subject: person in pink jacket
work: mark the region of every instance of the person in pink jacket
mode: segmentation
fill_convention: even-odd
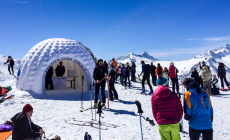
[[[168,87],[168,80],[162,76],[160,75],[159,74],[157,81],[158,88],[155,90],[154,94],[151,99],[153,115],[158,125],[159,132],[161,137],[161,140],[180,140],[180,123],[179,123],[182,117],[183,113],[183,111],[180,99],[179,98],[176,93],[170,91]]]

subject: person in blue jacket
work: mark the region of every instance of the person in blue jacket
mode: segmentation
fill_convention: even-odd
[[[212,127],[213,115],[213,110],[210,95],[203,90],[199,85],[199,83],[198,83],[191,78],[186,78],[183,82],[182,84],[187,88],[187,92],[184,95],[184,114],[185,114],[184,118],[189,121],[189,134],[190,140],[199,140],[199,137],[202,132],[203,140],[213,140],[213,131]]]

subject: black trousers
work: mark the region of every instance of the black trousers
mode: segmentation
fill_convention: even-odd
[[[150,89],[152,89],[152,87],[150,83],[150,75],[144,75],[142,81],[142,89],[146,88],[145,87],[144,82],[145,84],[146,79],[147,81],[147,83]]]
[[[116,82],[117,80],[118,75],[119,76],[121,80],[121,74],[118,73],[116,76]]]
[[[54,89],[53,84],[52,77],[46,77],[45,85],[46,89],[49,89],[49,85],[50,86],[50,90],[53,90]]]
[[[129,82],[129,88],[130,86],[130,79],[129,75],[125,75],[125,88],[127,85],[127,79]]]
[[[213,140],[213,129],[205,130],[197,130],[190,127],[189,128],[189,134],[190,140],[199,140],[199,137],[201,133],[203,137],[203,140]]]
[[[135,72],[131,72],[131,81],[136,81]]]
[[[179,92],[179,89],[178,78],[171,78],[172,83],[173,87],[172,86],[172,91],[175,92],[175,85],[176,87],[176,91]]]
[[[11,73],[10,68],[11,68],[13,75],[14,73],[13,66],[9,66],[8,64],[8,69],[9,73]]]
[[[118,99],[118,95],[114,85],[114,82],[109,82],[109,89],[110,99],[113,100],[113,92],[115,97],[116,98]]]
[[[96,83],[95,88],[95,92],[94,103],[98,103],[98,97],[100,88],[101,89],[102,103],[105,103],[106,102],[105,93],[105,80],[101,81],[100,83]]]
[[[229,84],[226,78],[226,76],[222,77],[220,76],[221,83],[221,87],[224,87],[224,81],[226,85],[229,86]]]
[[[157,78],[155,74],[151,74],[152,80],[152,84],[155,85],[156,85],[156,82]]]

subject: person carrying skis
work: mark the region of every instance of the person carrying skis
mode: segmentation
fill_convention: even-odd
[[[125,89],[127,85],[127,79],[129,82],[129,89],[130,87],[130,76],[129,78],[130,73],[132,70],[131,66],[130,68],[128,61],[126,64],[125,71]]]
[[[107,64],[105,60],[104,63],[105,64],[103,64],[105,68],[106,72],[107,75],[108,73],[108,62]]]
[[[161,140],[180,140],[180,121],[182,117],[183,113],[181,102],[179,98],[176,93],[170,91],[168,87],[168,80],[164,77],[160,75],[159,74],[157,81],[158,88],[155,90],[154,94],[151,99],[152,108],[152,112],[154,117],[158,124],[158,128],[161,138]]]
[[[99,59],[98,62],[99,65],[95,67],[93,74],[93,77],[96,82],[95,89],[94,101],[94,105],[93,107],[94,109],[98,107],[98,100],[99,90],[101,89],[102,102],[103,108],[106,108],[105,104],[106,100],[105,93],[105,78],[106,70],[104,66],[103,65],[103,60],[101,59]]]
[[[189,136],[191,140],[199,140],[200,135],[202,132],[203,140],[213,140],[213,131],[212,127],[213,115],[213,110],[211,101],[210,96],[208,93],[204,92],[202,88],[201,87],[200,88],[198,83],[191,78],[186,78],[183,82],[182,84],[187,88],[187,92],[184,95],[184,115],[185,113],[184,119],[189,121]]]
[[[138,74],[139,79],[140,77],[143,73],[142,86],[142,90],[141,94],[145,94],[145,85],[144,84],[147,79],[147,83],[150,89],[150,90],[149,94],[153,94],[153,90],[151,85],[150,82],[150,68],[149,64],[144,64],[146,63],[142,60],[141,62],[142,66],[142,70],[141,74]]]
[[[53,84],[52,78],[53,74],[53,67],[51,66],[48,71],[46,75],[45,86],[48,91],[49,89],[49,84],[50,86],[50,90],[53,90],[54,89]]]
[[[115,62],[115,58],[113,58],[111,62],[111,63],[115,63],[114,64],[115,69],[117,69],[117,65],[118,67],[116,60]]]
[[[222,86],[221,90],[224,91],[225,90],[224,87],[224,81],[227,86],[230,91],[230,89],[229,84],[226,78],[226,74],[225,65],[224,63],[219,63],[218,70],[218,78],[220,78],[221,82],[221,88]]]
[[[199,86],[200,84],[200,78],[199,74],[196,69],[195,67],[192,71],[191,77],[197,82],[198,82]]]
[[[113,62],[112,64],[111,62],[110,67],[109,75],[110,77],[109,84],[109,88],[110,100],[112,101],[115,100],[113,99],[118,100],[118,95],[114,85],[115,83],[116,73],[117,73]],[[113,98],[113,94],[114,92],[114,96]]]
[[[209,92],[207,93],[211,94],[211,84],[212,76],[211,71],[207,68],[209,67],[205,66],[202,68],[201,76],[203,80],[203,83],[204,91]]]
[[[121,78],[120,80],[122,87],[124,85],[125,73],[125,67],[123,63],[120,69],[121,74]]]
[[[211,95],[219,95],[220,94],[219,91],[219,84],[218,83],[219,81],[216,77],[216,75],[213,75],[212,86],[213,88],[211,90]]]
[[[156,68],[155,75],[157,76],[162,75],[163,69],[160,65],[160,63],[158,63]]]
[[[120,65],[117,69],[116,82],[119,75],[120,78],[120,84],[121,82],[121,69],[120,71],[121,66]]]
[[[157,86],[156,83],[157,78],[155,74],[156,70],[156,66],[152,64],[154,63],[152,62],[151,61],[150,70],[150,71],[152,79],[153,86]]]
[[[62,64],[62,61],[60,61],[59,64],[56,69],[56,76],[59,77],[63,77],[63,76],[65,73],[65,68]]]
[[[135,74],[136,72],[136,66],[134,62],[132,62],[131,69],[132,67],[131,77],[131,81],[135,82],[136,80]]]
[[[175,85],[176,87],[176,91],[178,95],[179,93],[179,89],[178,78],[177,73],[179,72],[177,68],[175,67],[173,62],[171,62],[170,65],[169,69],[170,73],[170,78],[172,82],[173,88],[172,86],[172,91],[175,92]]]
[[[11,74],[10,67],[12,71],[13,76],[14,75],[14,71],[13,67],[14,65],[14,61],[12,57],[10,56],[9,55],[7,61],[3,64],[4,66],[7,62],[8,64],[8,69],[10,76]]]

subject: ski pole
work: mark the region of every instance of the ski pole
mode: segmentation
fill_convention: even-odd
[[[109,75],[107,79],[108,83],[107,81],[108,91],[108,111],[109,109]]]
[[[91,101],[91,109],[92,119],[93,121],[93,116],[92,103],[92,98],[91,85],[91,81],[90,84],[90,89]]]
[[[81,103],[81,108],[84,109],[83,106],[83,84],[84,76],[82,74],[82,90]]]
[[[97,113],[99,114],[99,140],[101,140],[101,121],[100,120],[101,114],[102,112],[103,114],[102,109],[101,101],[99,101],[98,105],[98,109]]]
[[[140,102],[136,100],[135,103],[137,105],[138,111],[140,118],[140,124],[141,132],[142,140],[143,140],[142,126],[141,120],[141,116],[143,112],[143,110],[142,110]]]

